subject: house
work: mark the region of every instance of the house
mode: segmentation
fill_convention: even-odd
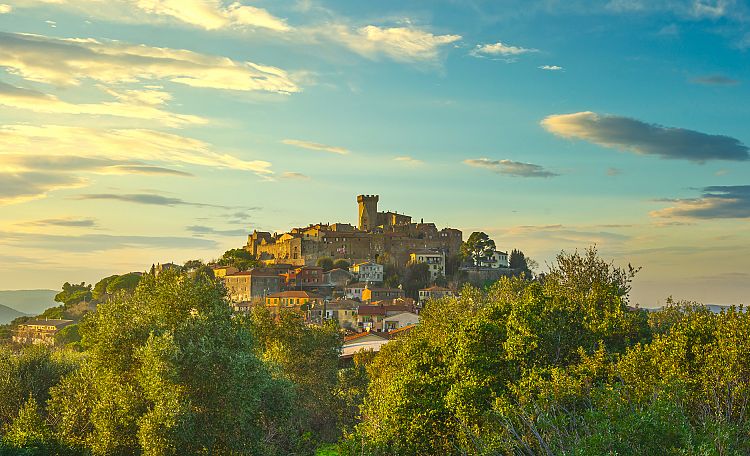
[[[323,298],[315,294],[305,291],[283,291],[266,296],[266,305],[270,307],[283,308],[300,308],[305,305],[307,309],[312,305],[321,305],[323,302]]]
[[[327,284],[323,275],[323,267],[304,266],[293,269],[281,276],[284,278],[284,285],[286,289],[316,288]]]
[[[389,342],[389,338],[387,334],[375,332],[364,332],[354,335],[345,337],[344,342],[342,346],[340,358],[349,358],[358,352],[371,350],[374,352],[378,352],[383,345]]]
[[[383,281],[384,268],[383,265],[371,262],[364,262],[353,265],[348,269],[356,278],[359,282],[374,282],[379,283]]]
[[[419,301],[421,305],[428,300],[433,299],[438,299],[447,296],[454,296],[454,292],[448,288],[437,286],[431,286],[431,287],[420,289],[418,293],[419,295]]]
[[[73,320],[47,319],[44,320],[38,319],[36,320],[31,320],[19,325],[15,331],[12,337],[13,342],[21,344],[29,344],[55,346],[55,335],[62,329],[74,323]]]
[[[210,267],[213,271],[214,277],[220,279],[228,275],[237,273],[240,270],[233,266],[226,266],[214,265]]]
[[[481,262],[480,266],[485,267],[496,269],[509,267],[509,260],[508,253],[500,251],[495,251],[489,261],[485,261]]]
[[[281,288],[281,277],[270,270],[263,268],[255,268],[249,271],[244,271],[228,274],[222,278],[231,302],[261,301],[268,295],[280,292]]]
[[[326,302],[324,315],[326,320],[335,320],[341,328],[352,330],[356,329],[357,319],[357,311],[361,303],[357,301],[345,299],[327,302]]]
[[[362,293],[367,286],[367,284],[361,282],[357,282],[346,286],[345,291],[345,296],[347,299],[362,300]]]
[[[424,263],[428,265],[430,275],[432,282],[441,276],[445,276],[445,255],[443,252],[436,250],[421,250],[410,253],[410,263],[414,264],[417,263]]]
[[[324,281],[335,288],[342,289],[354,278],[354,274],[346,270],[340,268],[336,268],[331,270],[324,273]]]
[[[360,305],[357,311],[356,324],[356,330],[361,331],[378,331],[382,329],[382,323],[386,316],[386,311],[383,306],[365,305]]]
[[[352,358],[357,353],[363,351],[368,351],[379,352],[382,346],[397,338],[406,334],[413,329],[416,325],[410,325],[387,332],[370,331],[352,335],[345,337],[341,350],[340,359],[345,360]]]
[[[371,288],[368,286],[362,290],[361,297],[362,302],[370,302],[389,299],[404,298],[404,292],[402,289],[394,288],[387,288],[375,287]]]
[[[419,317],[417,314],[410,312],[399,312],[394,315],[386,316],[383,321],[383,331],[390,331],[403,328],[409,326],[416,325],[419,321]]]

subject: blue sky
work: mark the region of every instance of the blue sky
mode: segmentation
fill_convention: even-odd
[[[720,304],[747,303],[750,292],[750,105],[750,5],[740,0],[484,1],[329,1],[111,0],[0,0],[0,269],[0,289],[57,288],[62,281],[93,281],[113,273],[144,269],[154,262],[212,259],[228,248],[240,246],[251,229],[278,230],[319,221],[356,221],[355,194],[380,193],[382,207],[462,229],[487,231],[501,249],[520,248],[543,265],[561,250],[582,249],[595,242],[603,255],[617,263],[643,266],[633,289],[633,300],[649,307],[663,303],[667,296]]]

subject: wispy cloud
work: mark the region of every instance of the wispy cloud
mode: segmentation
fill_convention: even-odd
[[[320,143],[303,140],[291,139],[285,139],[281,141],[284,144],[311,150],[327,152],[342,155],[347,155],[351,152],[347,149],[342,147],[328,145]]]
[[[105,193],[101,194],[85,194],[76,196],[74,199],[81,200],[108,200],[139,204],[165,206],[188,206],[203,207],[228,208],[224,206],[185,201],[179,198],[150,194],[116,194]]]
[[[353,28],[344,24],[330,24],[312,31],[322,39],[326,39],[342,44],[351,50],[369,59],[377,59],[384,56],[396,61],[407,62],[435,62],[440,55],[440,48],[458,41],[463,37],[454,34],[438,35],[413,26],[405,27],[382,27],[374,25],[369,25],[359,28]]]
[[[81,218],[66,217],[62,218],[56,218],[37,220],[28,222],[24,222],[24,225],[35,226],[39,227],[44,226],[73,227],[81,227],[86,228],[91,227],[95,227],[97,224],[96,220],[91,218]]]
[[[60,163],[72,158],[89,159],[104,159],[125,161],[122,165],[133,164],[134,160],[145,162],[178,163],[250,171],[260,175],[271,174],[270,163],[262,160],[246,160],[224,153],[213,151],[210,145],[200,140],[171,133],[145,129],[102,129],[56,125],[5,125],[0,128],[0,155],[24,155],[30,150],[41,150],[48,157],[59,157]],[[146,172],[156,172],[156,169],[140,170]]]
[[[486,168],[498,174],[516,177],[527,177],[546,178],[558,176],[558,174],[547,170],[543,167],[539,165],[529,163],[517,162],[509,160],[493,160],[486,158],[481,158],[477,159],[470,159],[464,160],[465,164],[474,167]]]
[[[734,86],[739,84],[741,82],[739,80],[733,79],[726,76],[717,74],[717,75],[702,76],[691,79],[691,83],[697,84],[715,86]]]
[[[607,169],[606,174],[609,176],[617,176],[622,174],[622,170],[618,168],[612,167],[611,167]]]
[[[45,197],[48,193],[56,190],[78,188],[87,185],[88,181],[84,178],[75,175],[39,172],[11,173],[4,173],[0,172],[0,205],[12,204],[25,202],[31,200]]]
[[[527,48],[505,44],[501,42],[494,43],[482,44],[476,46],[470,53],[472,55],[476,57],[497,56],[502,56],[506,57],[511,56],[516,56],[528,53],[538,52],[538,49]]]
[[[711,186],[703,188],[702,195],[697,198],[667,200],[675,204],[674,206],[650,212],[653,217],[673,217],[695,219],[717,219],[738,218],[743,219],[750,218],[750,185],[741,185],[739,186]]]
[[[288,171],[281,174],[281,178],[287,179],[304,180],[310,179],[310,177],[302,173]]]
[[[121,117],[156,121],[170,127],[178,127],[190,124],[206,124],[207,120],[199,116],[170,113],[155,106],[169,99],[169,95],[161,91],[149,90],[139,91],[131,90],[126,94],[122,94],[109,90],[109,94],[117,97],[119,101],[107,101],[99,103],[82,103],[78,104],[65,102],[56,96],[13,86],[0,81],[0,105],[39,113],[85,115]],[[148,103],[143,100],[155,100]]]
[[[150,248],[162,250],[167,249],[215,249],[219,245],[214,241],[209,239],[196,237],[121,235],[93,234],[71,235],[55,235],[40,233],[0,231],[0,245],[26,248],[30,246],[37,249],[60,252],[85,253],[125,249],[144,248]]]
[[[90,17],[116,22],[135,23],[161,23],[168,22],[188,25],[208,30],[231,28],[236,29],[246,28],[271,30],[277,32],[284,32],[291,29],[285,20],[275,16],[265,9],[234,2],[225,7],[221,0],[108,0],[106,8],[102,8],[100,2],[93,0],[55,0],[53,1],[20,1],[19,6],[31,7],[41,4],[68,10]]]
[[[7,14],[11,12],[12,12],[13,9],[11,5],[5,4],[0,4],[0,14]]]
[[[246,230],[242,229],[226,230],[221,230],[206,226],[196,225],[186,226],[187,230],[195,234],[202,235],[210,235],[232,237],[246,236],[248,234]]]
[[[421,165],[425,163],[422,160],[416,159],[412,157],[408,156],[399,156],[394,158],[394,162],[395,161],[402,163],[406,165]]]
[[[564,68],[560,66],[554,65],[543,65],[538,67],[539,69],[547,71],[562,71]]]
[[[284,70],[250,62],[237,62],[227,58],[202,54],[186,50],[135,45],[119,41],[101,41],[93,39],[62,39],[36,35],[0,32],[0,65],[29,80],[64,86],[78,85],[85,79],[108,83],[150,80],[165,80],[194,87],[243,91],[261,91],[288,94],[301,91]]]
[[[701,163],[710,160],[725,160],[742,161],[750,159],[748,148],[737,139],[721,135],[712,135],[686,129],[666,127],[647,123],[632,118],[610,115],[602,115],[592,112],[579,112],[577,113],[547,116],[541,123],[544,128],[554,134],[565,138],[585,140],[606,147],[616,148],[641,154],[654,155],[667,159],[682,159]]]

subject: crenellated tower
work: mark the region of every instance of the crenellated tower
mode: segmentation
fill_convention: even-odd
[[[379,199],[379,195],[358,195],[357,197],[359,218],[358,216],[358,228],[363,231],[370,231],[377,226],[377,218],[378,214],[377,210],[377,206]]]

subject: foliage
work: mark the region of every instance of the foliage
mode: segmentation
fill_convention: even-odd
[[[223,289],[212,280],[166,271],[157,277],[145,276],[132,296],[120,294],[86,316],[79,326],[87,356],[81,369],[68,376],[53,389],[49,409],[53,429],[63,444],[88,448],[95,454],[201,454],[206,453],[273,454],[277,448],[264,425],[285,414],[291,405],[284,393],[286,384],[275,381],[254,353],[253,337],[245,327],[231,318],[230,310],[223,299]]]
[[[113,295],[121,291],[132,293],[135,289],[141,279],[141,275],[138,273],[128,273],[112,279],[108,284],[106,288],[107,295]]]
[[[231,249],[225,252],[218,261],[219,264],[223,266],[231,266],[235,267],[241,271],[244,271],[256,267],[261,267],[262,263],[255,258],[251,253],[244,249],[241,248],[237,249]]]
[[[198,259],[193,259],[195,260],[189,260],[184,263],[183,268],[186,271],[193,271],[200,268],[200,267],[204,266],[204,262]]]
[[[323,442],[335,442],[339,435],[339,412],[342,402],[336,393],[338,381],[338,360],[342,341],[336,326],[330,323],[314,326],[306,325],[303,316],[296,312],[282,310],[276,319],[264,306],[256,306],[247,322],[258,341],[257,348],[259,356],[267,362],[274,375],[288,381],[294,385],[295,412],[290,421],[292,425],[286,430],[293,436],[311,435],[314,441]]]
[[[341,259],[339,259],[333,262],[333,268],[337,268],[347,270],[351,265],[348,261]]]
[[[334,268],[334,260],[328,257],[322,257],[317,260],[316,264],[318,267],[322,267],[324,271],[328,271]]]
[[[82,301],[90,301],[92,298],[92,285],[86,285],[84,281],[79,284],[70,284],[69,282],[65,282],[62,287],[62,291],[55,296],[54,300],[63,304],[66,308]]]
[[[405,295],[412,298],[417,299],[419,290],[426,287],[430,284],[431,276],[428,263],[409,263],[406,268],[403,283]]]
[[[54,337],[56,346],[66,346],[75,350],[82,350],[81,342],[82,338],[79,331],[79,324],[71,324],[61,329]]]
[[[536,386],[528,379],[540,378],[575,365],[605,347],[599,357],[605,359],[612,354],[623,353],[629,346],[648,339],[649,333],[646,316],[641,312],[629,312],[625,295],[634,271],[619,269],[598,259],[595,249],[591,249],[584,255],[561,255],[543,283],[516,278],[504,278],[485,292],[466,287],[459,297],[431,301],[422,312],[420,326],[383,347],[369,369],[370,382],[362,411],[362,420],[344,447],[350,453],[363,448],[371,454],[448,454],[504,452],[512,447],[513,439],[502,428],[514,401],[535,396]],[[512,385],[524,385],[520,391]]]
[[[494,241],[490,239],[486,233],[480,232],[473,232],[467,240],[461,245],[461,254],[464,259],[470,260],[474,266],[479,266],[491,260],[496,248]]]

